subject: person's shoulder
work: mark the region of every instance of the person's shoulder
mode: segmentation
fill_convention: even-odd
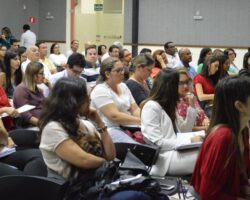
[[[205,77],[202,75],[198,73],[199,74],[195,75],[195,77],[193,79],[194,82],[201,81],[205,80]]]
[[[232,139],[232,129],[229,127],[225,125],[219,125],[218,127],[214,127],[210,133],[212,136],[213,134],[215,138],[216,136],[216,140],[219,141],[231,141]]]

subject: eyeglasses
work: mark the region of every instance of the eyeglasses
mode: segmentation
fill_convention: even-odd
[[[116,70],[111,70],[111,72],[122,73],[126,72],[125,71],[125,68],[123,66],[122,68],[114,69]]]
[[[133,55],[130,53],[125,55],[123,56],[126,57]]]
[[[179,81],[179,86],[182,86],[187,85],[187,86],[191,85],[192,81],[191,83],[191,80],[188,80],[184,81]]]
[[[75,69],[71,69],[71,71],[75,74],[80,74],[84,71],[83,70],[79,71]]]
[[[40,75],[44,76],[44,71],[40,72],[37,74]]]

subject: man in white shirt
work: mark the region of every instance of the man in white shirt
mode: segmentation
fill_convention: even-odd
[[[169,41],[170,42],[166,42],[164,45],[164,49],[166,53],[167,59],[168,60],[167,67],[173,68],[179,61],[179,58],[177,54],[176,55],[176,50],[175,46],[173,42]]]
[[[86,65],[86,63],[85,59],[83,55],[79,53],[74,53],[70,56],[69,57],[67,63],[67,68],[62,71],[59,72],[52,75],[50,79],[52,86],[60,79],[64,77],[80,77],[81,79],[81,76],[80,76]]]
[[[73,53],[77,53],[77,51],[79,47],[79,41],[77,40],[72,40],[71,43],[71,49],[66,52],[66,56],[67,58]]]
[[[35,45],[36,43],[36,34],[30,30],[30,26],[28,24],[24,24],[26,25],[23,25],[23,30],[25,32],[21,35],[20,42],[20,46],[23,46],[27,48],[32,45]]]

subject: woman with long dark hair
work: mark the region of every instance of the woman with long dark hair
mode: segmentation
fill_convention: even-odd
[[[216,88],[213,108],[213,112],[207,136],[200,151],[192,178],[192,184],[202,200],[219,199],[227,200],[236,199],[250,199],[250,189],[248,181],[249,177],[250,162],[249,151],[249,134],[250,106],[250,83],[248,78],[238,77],[229,77],[224,79],[219,82]]]
[[[155,175],[165,176],[166,174],[177,175],[191,174],[193,170],[198,153],[198,149],[185,151],[186,152],[176,151],[175,149],[178,144],[185,143],[186,138],[176,136],[179,131],[176,113],[176,108],[179,98],[178,90],[179,80],[179,73],[173,69],[167,68],[160,71],[154,82],[153,87],[148,98],[145,103],[142,109],[141,116],[142,131],[144,136],[149,140],[159,146],[161,149],[159,157],[156,163],[153,167],[151,173]],[[186,142],[202,141],[202,138],[199,136],[195,136],[190,138]]]
[[[209,58],[205,60],[201,73],[196,75],[193,80],[194,86],[194,92],[198,99],[202,108],[203,108],[208,117],[212,116],[211,115],[211,108],[214,97],[214,89],[216,85],[219,80],[220,75],[219,64],[220,66],[219,59],[220,58],[214,57],[209,57]]]
[[[202,48],[200,52],[200,54],[197,65],[198,65],[197,72],[198,73],[200,73],[202,70],[204,62],[208,57],[212,56],[212,52],[211,48]]]
[[[23,76],[21,68],[20,63],[19,57],[17,53],[10,51],[6,53],[4,60],[5,65],[6,69],[6,80],[4,81],[4,85],[5,91],[8,97],[8,98],[12,99],[13,94],[15,87],[21,83],[22,81]]]

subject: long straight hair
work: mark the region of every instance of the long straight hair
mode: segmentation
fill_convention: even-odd
[[[177,132],[176,121],[176,108],[179,98],[178,92],[179,76],[178,72],[176,70],[168,68],[165,68],[160,71],[155,80],[152,88],[148,97],[143,104],[142,108],[143,107],[147,101],[152,100],[158,102],[161,106],[162,108],[167,114],[170,118],[172,122],[175,132]]]
[[[6,85],[5,90],[8,94],[9,89],[10,91],[12,87],[11,77],[12,73],[11,75],[11,59],[13,59],[17,57],[18,55],[17,53],[10,51],[8,51],[5,56],[4,58],[4,62],[6,69]],[[16,86],[22,82],[23,75],[22,73],[21,66],[19,66],[19,67],[15,72],[15,78],[14,83]]]
[[[250,97],[250,79],[245,77],[234,76],[236,77],[227,77],[219,82],[216,87],[215,92],[215,96],[213,106],[213,110],[209,128],[208,129],[208,136],[212,129],[216,126],[222,124],[226,125],[232,130],[233,144],[234,149],[232,149],[231,154],[236,151],[239,152],[239,161],[241,170],[244,175],[246,175],[244,168],[243,156],[240,156],[239,146],[238,141],[238,137],[240,130],[240,114],[234,105],[236,101],[239,101],[246,105],[248,97]],[[230,158],[230,154],[228,157]],[[245,132],[245,130],[242,131]]]

